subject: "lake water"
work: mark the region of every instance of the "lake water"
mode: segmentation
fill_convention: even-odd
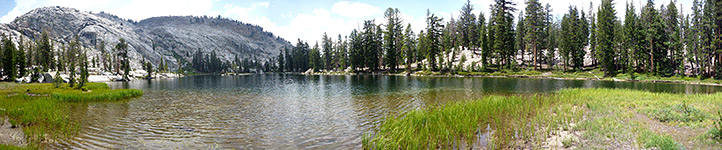
[[[57,149],[75,148],[84,149],[209,149],[226,148],[249,149],[361,149],[361,135],[369,131],[386,116],[399,114],[409,110],[444,104],[445,102],[480,98],[486,95],[503,95],[547,93],[566,88],[624,88],[660,92],[685,93],[708,93],[722,91],[722,87],[714,86],[656,83],[511,78],[477,78],[378,76],[315,76],[268,74],[266,75],[232,76],[192,76],[174,79],[142,80],[123,83],[119,82],[109,83],[112,88],[131,88],[142,89],[145,94],[141,97],[115,102],[82,103],[70,104],[71,119],[81,123],[81,128],[78,136],[43,145],[44,148]]]

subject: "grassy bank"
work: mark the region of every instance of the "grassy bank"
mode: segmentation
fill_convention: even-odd
[[[364,149],[440,149],[466,147],[486,147],[494,149],[528,148],[535,149],[550,148],[555,149],[572,148],[605,149],[633,149],[654,147],[664,149],[698,148],[702,149],[719,148],[721,142],[713,137],[720,132],[715,127],[715,121],[720,121],[718,111],[722,111],[722,94],[705,95],[701,94],[692,95],[656,93],[619,89],[567,89],[548,95],[522,96],[492,96],[477,100],[455,102],[434,108],[414,110],[398,116],[388,118],[369,134],[365,134],[362,141]]]
[[[21,126],[28,144],[27,148],[33,149],[37,147],[40,142],[51,140],[55,138],[66,138],[74,135],[79,127],[77,123],[68,120],[67,103],[72,102],[83,102],[112,101],[121,99],[125,99],[142,95],[142,91],[134,89],[122,89],[112,90],[104,83],[90,83],[85,86],[86,91],[70,88],[65,83],[59,88],[55,88],[54,84],[30,84],[0,83],[0,97],[3,97],[0,101],[0,116],[7,117],[10,123],[15,126]]]
[[[722,85],[722,80],[717,80],[710,78],[701,79],[697,77],[678,76],[664,77],[647,74],[642,74],[636,73],[633,75],[626,73],[621,73],[614,77],[604,77],[603,71],[596,69],[587,70],[578,72],[567,72],[556,70],[551,71],[541,70],[533,71],[535,70],[504,70],[489,72],[468,72],[464,71],[452,73],[448,72],[438,72],[422,71],[414,72],[413,75],[422,76],[453,76],[476,77],[518,77],[541,78],[552,78],[571,79],[594,80],[610,80],[608,81],[617,80],[635,81],[644,82],[667,82],[684,83],[699,84]]]

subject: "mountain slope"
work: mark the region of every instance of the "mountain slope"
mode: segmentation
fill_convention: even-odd
[[[81,45],[87,49],[89,57],[102,57],[103,52],[110,52],[119,39],[123,38],[128,42],[132,68],[138,69],[142,60],[149,60],[155,65],[160,64],[161,56],[166,61],[171,69],[177,68],[179,62],[190,62],[193,54],[200,50],[207,55],[214,50],[222,60],[231,61],[237,56],[241,58],[256,58],[260,61],[264,61],[271,57],[275,57],[285,47],[292,47],[291,43],[270,33],[264,31],[261,27],[232,20],[216,17],[169,16],[149,18],[138,22],[122,19],[114,15],[102,12],[98,13],[86,12],[71,8],[61,7],[40,7],[18,17],[10,24],[0,24],[0,33],[10,34],[12,38],[38,39],[44,30],[48,32],[54,42],[56,50],[73,40],[75,35],[79,36]],[[103,50],[99,49],[99,45],[104,42],[105,46]]]

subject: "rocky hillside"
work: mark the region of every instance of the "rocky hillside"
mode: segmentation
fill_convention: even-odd
[[[35,9],[17,18],[9,24],[0,24],[0,32],[11,36],[16,43],[20,37],[28,41],[39,38],[44,30],[48,32],[52,39],[56,49],[68,43],[77,35],[91,58],[96,57],[102,57],[102,51],[111,52],[113,47],[123,37],[129,44],[130,56],[133,60],[131,64],[132,68],[141,68],[139,62],[144,59],[151,61],[155,65],[160,63],[161,57],[168,62],[170,68],[174,69],[178,67],[179,62],[190,62],[193,54],[199,50],[207,54],[214,50],[222,60],[232,61],[236,55],[241,58],[251,58],[255,57],[263,61],[270,57],[275,57],[285,47],[293,47],[289,42],[268,32],[263,31],[261,27],[219,17],[172,16],[148,18],[137,22],[130,20],[122,19],[114,15],[102,12],[98,13],[86,12],[71,8],[59,7],[44,7]],[[105,49],[99,49],[101,43],[105,43]]]

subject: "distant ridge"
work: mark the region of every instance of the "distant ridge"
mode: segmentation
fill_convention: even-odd
[[[141,68],[140,61],[147,60],[155,65],[160,64],[161,57],[168,63],[168,67],[175,71],[180,62],[191,62],[193,54],[200,50],[206,54],[215,51],[220,58],[225,61],[231,61],[237,56],[242,59],[246,58],[253,59],[263,62],[278,55],[282,49],[292,47],[291,43],[271,33],[264,31],[262,27],[220,17],[196,16],[168,16],[154,17],[138,21],[124,19],[104,12],[96,13],[87,12],[65,7],[54,6],[38,8],[16,18],[13,22],[6,24],[0,24],[0,34],[9,35],[16,43],[21,38],[28,40],[38,39],[43,30],[47,30],[57,50],[62,46],[72,40],[74,36],[78,35],[82,46],[88,50],[89,59],[101,57],[102,51],[110,52],[119,39],[124,38],[129,44],[129,48],[132,68],[137,69]],[[105,49],[100,51],[99,47],[101,41],[105,42]]]

